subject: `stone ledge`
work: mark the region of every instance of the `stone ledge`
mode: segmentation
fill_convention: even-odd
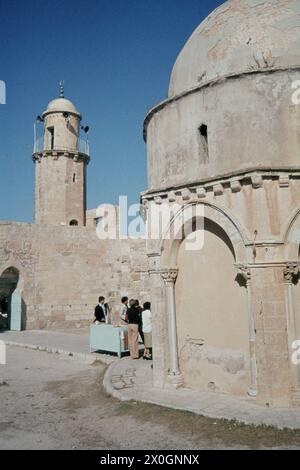
[[[206,180],[191,183],[184,186],[180,185],[164,189],[159,189],[142,193],[141,198],[144,205],[146,206],[151,202],[161,203],[166,202],[178,203],[192,199],[193,193],[199,199],[206,198],[208,190],[212,192],[216,195],[222,195],[226,190],[230,190],[233,194],[241,192],[244,186],[250,184],[254,190],[262,188],[265,180],[270,180],[277,179],[278,188],[289,188],[292,180],[298,180],[300,184],[300,169],[291,170],[287,169],[285,173],[281,170],[270,170],[266,171],[260,170],[246,171],[237,175],[227,175]]]

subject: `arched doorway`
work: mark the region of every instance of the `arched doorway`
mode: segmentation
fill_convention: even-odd
[[[19,331],[22,329],[23,325],[22,310],[22,299],[21,294],[18,288],[19,284],[19,271],[13,267],[9,267],[1,274],[0,279],[0,310],[1,314],[0,319],[0,329]]]
[[[238,395],[247,393],[250,382],[249,337],[246,286],[241,283],[237,282],[237,272],[235,266],[235,253],[234,248],[228,236],[221,226],[209,219],[204,219],[204,245],[202,249],[197,251],[190,251],[185,248],[189,238],[182,241],[178,249],[177,256],[178,275],[175,287],[176,319],[177,329],[179,364],[180,370],[183,375],[184,386],[196,390],[211,390]]]
[[[287,297],[290,293],[290,301],[288,311],[288,329],[287,331],[290,350],[290,354],[293,355],[297,350],[298,341],[300,340],[300,274],[299,270],[298,273],[293,275],[290,280],[290,282],[286,284],[287,293]],[[293,383],[293,387],[296,392],[297,400],[299,400],[300,394],[300,364],[292,361],[291,372],[292,370]],[[300,246],[299,244],[298,255],[298,263],[300,263]]]
[[[69,225],[72,226],[78,226],[78,221],[74,219],[70,221]]]

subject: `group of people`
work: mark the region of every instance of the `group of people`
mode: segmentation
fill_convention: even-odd
[[[120,317],[122,324],[128,326],[128,340],[131,359],[139,359],[139,337],[144,345],[143,359],[148,360],[152,360],[152,323],[151,306],[150,302],[145,302],[141,308],[138,299],[133,299],[129,300],[128,297],[123,297],[121,300]],[[109,317],[110,309],[103,296],[99,296],[99,304],[95,307],[95,318],[94,322],[97,324],[105,323],[109,323]]]

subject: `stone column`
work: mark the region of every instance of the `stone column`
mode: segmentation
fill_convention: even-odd
[[[176,279],[177,279],[178,271],[175,267],[170,269],[165,269],[161,271],[161,275],[165,284],[166,297],[167,307],[168,329],[169,351],[169,364],[168,383],[177,388],[183,384],[183,378],[179,368],[178,348],[177,339],[176,313],[175,306],[175,292],[174,287]]]
[[[287,325],[288,343],[289,349],[291,370],[292,378],[293,400],[298,404],[300,403],[300,367],[292,363],[292,355],[294,351],[292,347],[294,341],[299,340],[296,329],[296,323],[295,312],[293,302],[292,291],[293,281],[299,273],[299,267],[298,263],[287,263],[283,271],[285,283],[286,306],[287,318]]]
[[[252,303],[251,280],[251,271],[245,266],[238,266],[239,274],[246,280],[247,294],[248,325],[249,333],[249,341],[250,363],[250,376],[251,382],[248,391],[248,395],[252,397],[257,397],[257,375],[256,352],[256,340],[255,325],[253,313]]]
[[[156,254],[148,254],[149,264],[150,296],[151,300],[152,323],[153,359],[153,386],[159,388],[164,388],[169,365],[168,364],[168,346],[166,343],[167,321],[165,313],[166,309],[165,288],[160,272],[160,255]]]
[[[283,273],[284,263],[258,263],[250,265],[251,271],[251,301],[255,324],[256,336],[257,378],[258,387],[257,402],[266,406],[287,407],[291,406],[293,402],[291,368],[291,360],[289,351],[287,330],[286,287]]]

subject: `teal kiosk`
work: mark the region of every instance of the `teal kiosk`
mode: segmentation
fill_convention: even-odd
[[[128,331],[126,326],[116,326],[103,323],[104,324],[98,325],[90,325],[90,351],[93,352],[97,351],[115,353],[121,358],[123,353],[124,354],[129,352],[128,339]]]

